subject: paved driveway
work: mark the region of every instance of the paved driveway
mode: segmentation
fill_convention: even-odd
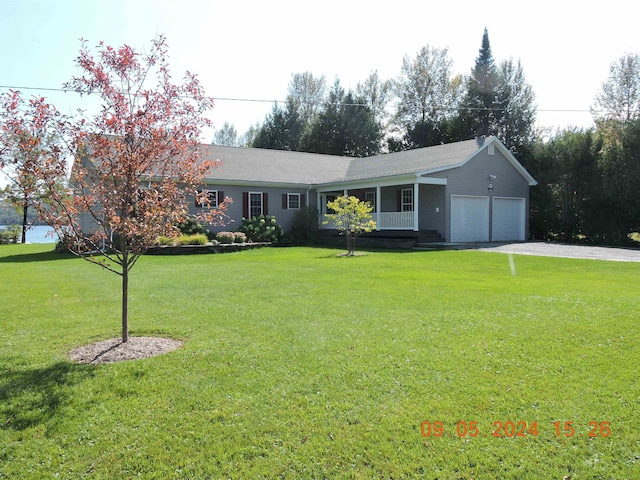
[[[492,243],[479,245],[473,248],[479,251],[519,254],[528,255],[573,258],[630,262],[640,262],[640,249],[586,246],[540,242],[528,242],[524,243]]]

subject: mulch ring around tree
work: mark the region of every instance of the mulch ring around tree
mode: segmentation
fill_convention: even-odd
[[[126,343],[122,343],[122,338],[116,338],[87,345],[76,348],[69,353],[69,358],[77,363],[92,364],[100,364],[147,358],[156,356],[173,351],[179,348],[183,345],[182,341],[167,338],[157,337],[130,337]]]

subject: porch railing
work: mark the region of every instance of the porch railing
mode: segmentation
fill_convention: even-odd
[[[414,230],[414,212],[381,212],[379,213],[372,213],[372,218],[376,223],[378,230]],[[328,229],[335,228],[335,226],[331,221],[325,226],[323,222],[328,218],[324,215],[322,215],[320,221],[320,228],[324,228]]]

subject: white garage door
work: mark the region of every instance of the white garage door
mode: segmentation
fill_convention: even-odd
[[[459,196],[452,195],[451,200],[451,242],[485,242],[489,240],[489,197]]]
[[[492,241],[525,241],[525,198],[494,198],[492,212]]]

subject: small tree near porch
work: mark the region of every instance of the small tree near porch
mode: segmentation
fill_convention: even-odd
[[[203,114],[213,108],[213,100],[205,95],[196,77],[187,72],[181,85],[172,82],[167,62],[167,47],[163,36],[154,39],[148,53],[140,54],[127,45],[115,49],[101,43],[95,58],[84,43],[76,62],[83,72],[64,86],[82,95],[96,96],[103,106],[95,116],[82,115],[78,120],[68,125],[69,146],[76,156],[70,187],[72,195],[62,195],[51,192],[51,206],[44,214],[49,223],[66,236],[68,248],[74,253],[119,275],[122,281],[122,343],[128,341],[128,296],[129,272],[143,253],[161,236],[176,237],[179,233],[177,225],[188,218],[188,204],[194,196],[205,205],[209,202],[205,195],[196,193],[205,175],[217,162],[205,160],[200,148],[201,129],[211,123]],[[213,209],[203,209],[200,220],[211,225],[223,224],[226,202]],[[89,219],[89,225],[80,224],[80,218]]]
[[[327,203],[328,210],[335,212],[326,215],[327,219],[322,223],[327,224],[332,223],[339,232],[347,237],[347,255],[352,257],[355,253],[355,245],[356,239],[362,232],[369,232],[376,228],[376,223],[372,219],[371,213],[374,209],[368,202],[362,201],[354,196],[339,196],[334,200]]]

